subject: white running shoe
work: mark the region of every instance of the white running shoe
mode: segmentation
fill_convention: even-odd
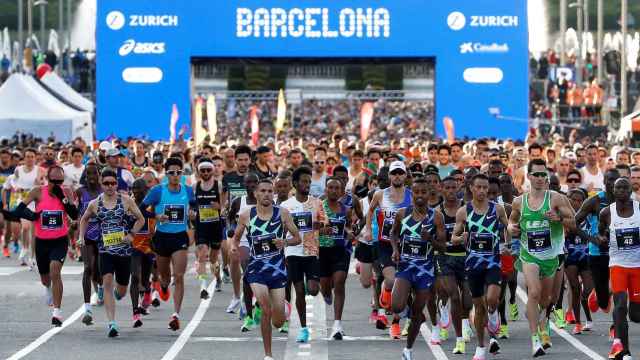
[[[410,349],[404,348],[402,354],[402,360],[413,360],[413,353],[412,349]]]
[[[440,345],[441,343],[440,334],[440,330],[438,327],[434,326],[432,329],[430,343],[433,345]]]
[[[230,302],[226,310],[227,313],[236,313],[240,307],[241,303],[241,299],[233,297],[232,297]]]
[[[450,304],[448,300],[443,306],[441,302],[439,303],[440,321],[440,327],[446,329],[449,327],[450,323]]]

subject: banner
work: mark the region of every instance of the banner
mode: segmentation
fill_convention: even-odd
[[[283,89],[280,89],[278,98],[277,117],[275,127],[276,135],[280,133],[283,130],[286,118],[286,104],[284,96],[284,92]]]
[[[194,110],[194,134],[197,147],[203,142],[207,134],[207,130],[204,126],[202,112],[203,108],[202,104],[203,100],[201,96],[197,96],[195,101]]]
[[[179,117],[178,109],[176,104],[173,104],[172,109],[170,120],[170,139],[171,143],[175,142],[176,136],[176,127]]]
[[[250,111],[250,116],[249,120],[251,125],[251,140],[254,147],[258,147],[259,137],[259,121],[257,113],[258,110],[256,106],[252,106],[251,110]]]
[[[209,94],[206,105],[208,122],[208,131],[210,139],[213,143],[218,130],[217,125],[217,110],[215,98],[214,94]]]
[[[361,111],[361,140],[366,141],[368,137],[371,124],[373,116],[373,102],[366,102],[362,104]]]

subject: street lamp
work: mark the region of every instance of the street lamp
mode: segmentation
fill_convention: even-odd
[[[46,42],[45,36],[46,38],[45,29],[46,22],[45,13],[45,8],[48,4],[47,0],[36,0],[34,4],[36,6],[40,6],[40,42],[41,50],[42,52],[45,48],[45,40]]]

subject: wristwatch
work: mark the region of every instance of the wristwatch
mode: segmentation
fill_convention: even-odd
[[[65,197],[66,198],[62,199],[62,203],[65,205],[67,205],[69,202],[67,198]]]

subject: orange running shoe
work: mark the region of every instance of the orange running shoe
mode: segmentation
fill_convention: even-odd
[[[575,324],[576,322],[574,314],[572,310],[568,310],[565,315],[565,319],[566,323],[571,324]]]
[[[388,324],[388,319],[386,315],[382,314],[383,315],[379,314],[377,315],[376,324],[376,328],[380,330],[382,330],[387,329],[389,322]]]
[[[588,307],[590,311],[592,314],[597,312],[599,308],[596,293],[594,288],[589,295],[588,298]]]
[[[573,335],[578,335],[582,333],[583,329],[583,325],[579,323],[577,323],[574,328],[572,332]]]
[[[609,353],[608,356],[609,359],[614,359],[624,351],[623,345],[619,339],[615,339],[612,345]]]
[[[381,307],[385,309],[390,310],[391,306],[391,294],[392,296],[391,290],[386,289],[383,285],[381,292],[379,300],[380,304]]]
[[[170,296],[170,290],[168,287],[165,289],[163,289],[159,282],[157,282],[156,291],[158,291],[159,296],[161,300],[165,302],[169,300]]]
[[[389,330],[389,334],[392,339],[400,339],[401,337],[401,331],[400,324],[398,323],[393,323],[390,328]]]
[[[171,317],[170,320],[168,327],[168,329],[173,330],[171,331],[176,331],[180,329],[180,323],[178,315],[174,313]]]
[[[3,250],[3,256],[6,258],[10,258],[10,252],[8,248],[9,247],[4,247]]]

